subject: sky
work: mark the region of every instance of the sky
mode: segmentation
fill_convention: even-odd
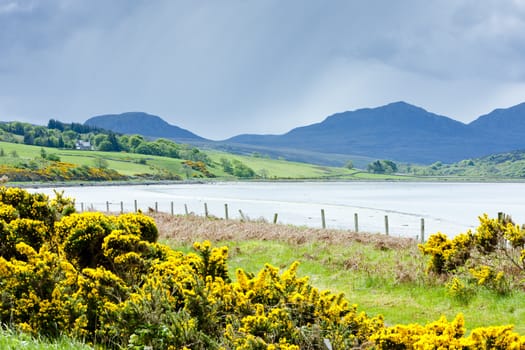
[[[257,0],[0,0],[0,121],[16,120],[44,125],[52,118],[65,122],[82,122],[95,115],[140,111],[160,116],[168,122],[210,139],[221,140],[243,133],[282,134],[295,127],[316,123],[335,113],[405,101],[435,113],[467,123],[497,108],[506,108],[525,101],[525,0]]]

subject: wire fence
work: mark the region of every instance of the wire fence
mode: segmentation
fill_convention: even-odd
[[[224,203],[221,209],[215,204],[212,211],[207,202],[203,202],[201,208],[191,207],[186,203],[177,203],[170,201],[143,203],[134,200],[133,202],[115,201],[96,202],[87,203],[81,202],[76,204],[76,209],[82,212],[87,211],[95,211],[111,213],[125,213],[141,211],[146,212],[165,213],[173,215],[199,215],[207,217],[213,216],[227,220],[261,220],[278,224],[280,216],[279,211],[274,211],[271,215],[264,216],[250,217],[242,208],[231,208],[228,203]],[[366,215],[360,216],[359,212],[354,212],[353,215],[346,215],[347,218],[343,224],[339,222],[336,225],[334,219],[330,228],[344,229],[351,230],[355,232],[378,232],[387,235],[392,235],[402,236],[415,239],[421,242],[425,242],[425,219],[421,218],[409,217],[404,223],[396,222],[393,226],[389,215],[385,215],[381,218],[376,215]],[[321,207],[318,211],[318,215],[313,215],[310,211],[303,221],[309,226],[320,227],[326,230],[330,211]],[[370,224],[369,220],[374,220],[373,225]],[[298,221],[297,217],[293,221]],[[376,222],[381,219],[381,223]],[[399,214],[394,217],[398,218]]]

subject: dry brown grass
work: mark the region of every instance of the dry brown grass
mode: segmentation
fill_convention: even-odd
[[[213,242],[224,241],[257,240],[266,240],[283,241],[293,244],[302,244],[319,241],[329,244],[344,245],[357,242],[372,245],[379,249],[402,249],[412,247],[416,244],[415,239],[399,238],[379,234],[359,233],[346,230],[320,229],[268,223],[263,221],[250,221],[228,220],[190,215],[179,215],[173,216],[162,213],[149,213],[157,223],[161,239],[169,239],[188,244],[203,240],[209,240]]]

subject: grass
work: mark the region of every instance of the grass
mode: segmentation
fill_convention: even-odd
[[[261,173],[261,170],[266,170],[269,178],[295,179],[314,178],[327,178],[345,176],[351,175],[352,171],[344,168],[321,166],[311,164],[272,159],[259,157],[235,155],[223,152],[213,151],[207,151],[207,153],[215,163],[220,164],[220,159],[225,158],[231,161],[238,160],[254,170],[257,173]]]
[[[269,179],[275,178],[280,179],[319,179],[328,180],[332,179],[343,180],[404,180],[411,179],[411,176],[388,175],[373,174],[357,169],[348,169],[344,167],[334,167],[282,160],[273,159],[262,157],[235,155],[228,153],[217,151],[205,151],[219,168],[220,158],[225,158],[231,161],[238,160],[253,169],[256,173],[260,174],[261,170],[265,170],[268,174]],[[219,173],[221,169],[217,169]]]
[[[509,296],[501,297],[481,287],[465,306],[448,295],[442,282],[425,274],[426,258],[420,254],[415,241],[378,235],[358,234],[348,231],[315,229],[272,224],[263,222],[245,222],[210,219],[193,216],[168,216],[156,213],[156,220],[164,240],[175,249],[190,251],[192,242],[208,239],[218,245],[228,245],[230,254],[229,265],[231,275],[238,267],[255,274],[267,263],[285,269],[296,260],[300,262],[299,274],[310,278],[313,285],[319,288],[344,293],[348,300],[370,315],[383,314],[388,325],[417,323],[424,324],[437,320],[443,314],[451,321],[459,312],[464,314],[467,329],[488,326],[514,324],[518,333],[525,334],[525,306],[523,302],[525,292],[517,290]]]
[[[0,330],[0,349],[5,350],[20,350],[18,349],[30,350],[89,350],[93,348],[81,343],[64,337],[57,340],[51,341],[44,339],[32,337],[26,334],[17,332],[11,329],[5,328]]]

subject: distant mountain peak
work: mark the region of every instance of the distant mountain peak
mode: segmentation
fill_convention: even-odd
[[[155,138],[168,138],[179,142],[194,141],[200,141],[205,139],[185,129],[169,124],[159,116],[153,115],[143,112],[125,112],[120,114],[111,114],[95,116],[87,120],[84,124],[94,126],[124,134],[138,134]]]

